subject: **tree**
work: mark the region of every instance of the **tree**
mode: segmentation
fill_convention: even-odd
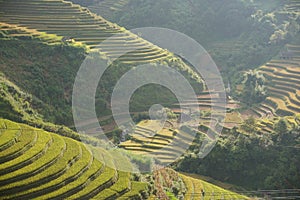
[[[255,118],[251,117],[247,119],[246,119],[241,126],[241,129],[246,132],[249,133],[256,133],[257,131],[256,125],[256,121]]]
[[[284,134],[288,132],[288,123],[285,118],[281,118],[278,122],[274,124],[274,129],[277,133],[282,134]]]
[[[266,91],[265,84],[266,80],[264,76],[262,74],[255,70],[250,70],[244,73],[244,78],[242,82],[243,85],[242,100],[249,105],[251,105],[254,103],[258,103],[264,100],[266,96]]]

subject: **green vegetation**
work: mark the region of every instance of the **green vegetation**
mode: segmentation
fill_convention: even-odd
[[[116,23],[129,29],[140,27],[164,27],[179,31],[188,35],[195,39],[209,51],[226,78],[233,82],[238,77],[237,72],[250,68],[255,68],[272,58],[278,51],[284,40],[291,38],[291,35],[295,35],[298,31],[290,31],[294,25],[285,23],[289,20],[295,20],[293,15],[285,10],[284,3],[277,1],[263,1],[246,1],[232,0],[224,4],[224,2],[219,0],[208,1],[202,0],[194,0],[184,1],[176,0],[171,2],[168,0],[154,2],[150,0],[131,0],[119,11],[109,12],[106,16],[106,18]],[[96,5],[100,1],[89,2],[87,6],[91,8]],[[101,11],[95,9],[94,12],[101,14]],[[84,2],[77,0],[79,4]],[[136,12],[129,12],[134,9]],[[236,74],[236,77],[231,75]]]
[[[234,192],[229,191],[204,181],[199,179],[194,178],[188,175],[180,174],[180,176],[183,180],[186,186],[187,190],[185,194],[185,199],[202,199],[200,198],[207,199],[249,199],[248,197],[241,195],[238,194]],[[204,198],[203,196],[201,191],[204,191]]]
[[[40,199],[41,198],[92,198],[96,196],[102,198],[103,191],[114,191],[114,195],[110,198],[119,196],[121,200],[128,197],[135,197],[140,200],[147,194],[148,188],[147,183],[131,181],[131,174],[127,172],[118,171],[112,168],[114,163],[118,165],[124,164],[131,165],[127,160],[127,164],[124,159],[118,160],[119,156],[115,157],[105,150],[97,148],[97,152],[103,154],[106,160],[105,164],[101,163],[97,158],[92,155],[85,145],[74,140],[25,125],[12,122],[12,121],[0,119],[0,123],[2,126],[0,137],[9,138],[1,141],[0,147],[6,150],[0,151],[0,158],[10,156],[12,151],[24,151],[27,153],[15,155],[11,160],[6,161],[1,159],[0,170],[1,175],[0,184],[1,198],[9,199],[20,198]],[[31,138],[32,144],[29,148],[25,148]],[[18,142],[9,144],[8,141],[15,139]],[[20,148],[20,144],[24,144],[24,149]],[[26,139],[21,135],[27,135]],[[104,165],[109,163],[109,166]]]
[[[293,55],[291,59],[284,58],[280,55],[261,67],[255,72],[247,73],[248,77],[243,83],[246,84],[248,80],[254,80],[251,88],[251,81],[248,82],[248,86],[244,86],[245,90],[240,94],[244,94],[244,101],[249,103],[254,114],[249,118],[245,119],[238,128],[234,128],[221,137],[216,146],[208,156],[202,160],[196,160],[191,156],[186,157],[182,162],[177,165],[177,169],[201,174],[205,174],[216,179],[232,183],[248,188],[254,189],[289,188],[298,186],[296,171],[299,170],[299,121],[297,117],[299,110],[299,69],[299,45],[287,45],[283,52],[290,51]],[[266,88],[266,100],[255,104],[256,97],[255,90],[258,84]],[[225,166],[218,172],[219,168],[213,166]],[[259,73],[261,73],[266,77],[264,79]],[[278,115],[283,117],[277,117]]]
[[[181,130],[177,130],[171,127],[166,127],[162,128],[159,120],[144,120],[139,123],[136,127],[134,133],[130,134],[130,139],[126,141],[121,142],[119,146],[123,148],[139,155],[144,155],[152,157],[162,164],[169,164],[176,160],[178,156],[179,156],[186,151],[180,147],[184,145],[184,142],[193,141],[192,136],[185,132]],[[171,144],[172,141],[175,148],[174,150],[167,146]],[[168,126],[173,126],[171,122],[167,121]],[[186,144],[187,148],[190,145]]]
[[[260,106],[260,108],[265,107],[262,111],[262,115],[266,115],[266,112],[270,112],[274,115],[285,116],[292,116],[300,112],[299,105],[300,107],[300,95],[298,86],[300,82],[299,69],[300,63],[298,58],[299,56],[298,45],[287,45],[285,50],[280,54],[284,54],[287,50],[294,57],[289,59],[281,58],[273,59],[265,65],[259,68],[260,72],[264,74],[267,78],[266,85],[268,96],[264,104]]]
[[[244,90],[243,88],[242,98],[243,102],[245,102],[249,105],[254,105],[252,104],[258,103],[264,100],[267,94],[266,95],[265,83],[265,79],[263,75],[255,71],[250,70],[244,74],[243,86]]]
[[[101,16],[105,18],[111,16],[111,13],[121,11],[127,3],[129,3],[130,0],[101,0],[97,1],[89,0],[73,0],[71,1],[77,4],[83,5],[84,7],[88,7],[91,11],[95,13],[99,13]]]
[[[58,1],[52,1],[46,2],[42,0],[33,2],[27,1],[21,1],[19,0],[15,2],[11,1],[8,2],[4,1],[0,11],[4,12],[3,13],[0,18],[3,22],[25,26],[28,28],[48,33],[53,33],[60,36],[71,37],[76,41],[86,44],[88,48],[95,49],[99,49],[107,56],[112,59],[117,58],[121,56],[118,60],[124,63],[128,63],[132,64],[141,63],[157,62],[161,60],[166,60],[173,57],[170,53],[142,39],[117,25],[107,21],[100,17],[92,13],[88,10],[70,2]],[[120,46],[125,45],[129,52],[124,55],[120,55]],[[118,34],[110,40],[103,43],[100,43],[114,34]],[[187,70],[189,67],[180,61],[177,63],[183,65]],[[16,3],[21,4],[23,9],[19,10]],[[34,9],[34,13],[30,11]],[[53,20],[54,15],[56,20]],[[189,69],[191,73],[193,72]]]
[[[300,106],[300,43],[299,33],[300,5],[297,0],[230,0],[226,3],[222,0],[159,0],[70,0],[0,0],[0,199],[183,199],[198,199],[205,193],[204,199],[249,199],[244,196],[221,188],[187,174],[180,174],[169,168],[162,169],[160,164],[169,164],[178,171],[201,174],[251,190],[299,188]],[[114,87],[125,73],[147,62],[155,69],[161,65],[169,65],[184,75],[194,88],[198,96],[197,101],[185,100],[182,111],[174,94],[167,88],[153,84],[146,85],[135,91],[130,100],[129,110],[134,121],[138,123],[132,132],[122,131],[117,126],[111,111],[111,98]],[[182,32],[192,37],[207,49],[216,62],[228,87],[226,91],[228,103],[221,106],[219,100],[220,91],[206,91],[200,75],[183,59],[125,29],[145,26],[155,26],[169,28]],[[95,103],[98,120],[87,120],[82,126],[91,131],[96,131],[99,122],[109,139],[123,149],[109,149],[96,147],[103,142],[97,138],[81,135],[73,131],[72,100],[73,84],[79,68],[85,59],[93,59],[109,65],[103,75],[96,91]],[[223,128],[216,145],[209,155],[201,160],[197,156],[208,131],[217,132]],[[163,127],[158,120],[165,114],[161,111],[150,117],[147,111],[154,104],[160,104],[171,109],[166,109],[168,119]],[[212,106],[226,110],[227,114],[225,119],[218,113],[212,113]],[[187,118],[187,125],[178,126],[179,117]],[[154,169],[153,175],[139,174],[138,171],[149,171]],[[201,112],[185,109],[189,106],[201,108]],[[149,74],[137,74],[145,81]],[[194,122],[193,117],[200,117],[200,123]],[[117,24],[108,21],[100,16],[106,17]]]
[[[207,0],[188,0],[184,1],[176,0],[172,1],[166,0],[154,2],[150,0],[129,0],[127,4],[122,4],[122,9],[109,12],[105,14],[105,18],[129,29],[143,27],[164,27],[179,31],[186,34],[196,40],[208,50],[221,71],[225,82],[230,82],[235,85],[240,76],[240,72],[244,70],[254,69],[268,61],[277,54],[286,42],[291,42],[299,32],[299,20],[298,3],[294,1],[286,1],[272,0],[261,1],[231,0],[225,3],[219,0],[205,1]],[[102,9],[92,9],[108,1],[89,1],[85,4],[86,1],[78,0],[72,0],[79,4],[83,4],[91,9],[95,12],[101,15]],[[118,3],[119,0],[109,1]]]
[[[57,45],[50,46],[43,44],[37,40],[1,40],[1,61],[0,68],[7,78],[1,76],[1,89],[3,92],[0,105],[4,108],[0,110],[1,116],[7,118],[17,121],[23,121],[34,125],[38,124],[39,127],[48,127],[48,125],[41,125],[43,120],[52,122],[58,124],[63,124],[71,126],[73,122],[71,110],[71,97],[72,87],[78,68],[84,57],[84,50],[73,46]],[[107,101],[110,97],[112,91],[111,84],[116,83],[123,74],[131,68],[123,64],[116,63],[107,70],[104,75],[96,95],[97,113],[99,117],[111,114],[107,107]],[[176,102],[173,94],[164,88],[151,85],[141,89],[134,94],[132,104],[133,111],[143,111],[154,103],[165,101],[165,105],[170,105]],[[23,87],[21,89],[11,82],[11,81]],[[61,127],[54,128],[45,129],[58,132],[54,130]],[[14,60],[10,59],[12,55],[15,56]]]
[[[52,108],[35,97],[23,91],[17,86],[6,78],[3,74],[0,73],[0,106],[3,106],[5,108],[0,110],[0,117],[20,122],[26,123],[32,126],[38,127],[48,131],[57,133],[57,134],[73,138],[73,139],[83,141],[90,144],[97,144],[99,141],[94,138],[85,136],[81,136],[77,133],[67,127],[47,122],[47,117],[46,119],[41,115],[37,111],[37,110],[41,113],[52,110]],[[59,115],[60,112],[55,112]]]
[[[120,56],[120,47],[125,44],[129,52],[113,63],[105,73],[99,85],[96,96],[96,111],[99,117],[110,115],[109,102],[113,87],[124,73],[141,63],[166,63],[180,71],[190,80],[193,86],[197,87],[197,91],[202,91],[202,85],[199,77],[192,68],[170,53],[146,41],[118,26],[107,21],[84,8],[69,2],[59,1],[45,1],[41,0],[32,2],[26,1],[9,2],[5,1],[0,2],[1,10],[1,31],[2,35],[0,53],[1,60],[0,69],[9,80],[21,87],[23,91],[33,95],[34,102],[31,106],[48,121],[73,127],[73,121],[71,113],[71,96],[73,83],[78,70],[85,57],[85,53],[93,51],[100,51],[102,58],[114,60]],[[139,112],[147,110],[154,102],[162,102],[166,105],[170,105],[176,102],[173,94],[165,88],[149,85],[135,93],[132,103],[132,112]],[[3,117],[7,117],[20,122],[20,116],[11,116],[11,108],[6,99],[0,103],[5,108]],[[120,34],[108,42],[100,43],[116,33]],[[71,37],[72,41],[66,43],[65,38]],[[23,4],[20,10],[18,4]]]
[[[219,138],[218,142],[210,154],[203,159],[187,157],[181,161],[176,165],[176,169],[187,172],[201,174],[209,176],[221,181],[228,182],[251,189],[257,189],[264,188],[264,189],[297,187],[299,175],[296,175],[299,170],[299,134],[298,130],[299,125],[293,119],[285,119],[292,122],[287,126],[295,128],[290,128],[285,132],[277,132],[271,128],[274,126],[267,121],[256,122],[252,120],[246,123],[257,129],[245,131],[241,130],[233,129],[225,135]],[[275,124],[282,123],[280,119]],[[252,123],[257,123],[256,125]]]

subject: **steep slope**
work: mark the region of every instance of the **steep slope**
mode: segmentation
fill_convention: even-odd
[[[84,49],[62,44],[57,36],[45,34],[35,31],[35,33],[24,31],[26,32],[21,32],[19,28],[15,29],[9,25],[3,31],[6,35],[0,39],[0,70],[10,82],[16,85],[25,93],[32,95],[32,99],[35,99],[34,105],[30,105],[34,108],[42,115],[45,120],[59,124],[68,124],[72,123],[70,107],[72,86],[77,71],[84,57]],[[42,34],[42,39],[34,34],[38,35]],[[57,111],[59,107],[59,113]]]
[[[242,200],[249,199],[248,197],[212,184],[203,180],[197,176],[184,173],[177,172],[170,168],[161,168],[160,169],[158,165],[153,173],[153,180],[155,188],[155,195],[156,199],[177,199],[194,200],[203,199],[207,200],[212,199],[238,199]],[[228,184],[218,183],[223,185],[227,187],[229,186]],[[150,199],[153,199],[150,195]]]
[[[95,1],[83,0],[72,0],[72,2],[76,3],[88,8],[93,12],[101,15],[102,17],[107,18],[109,19],[112,15],[114,13],[119,12],[131,1],[129,0],[99,0]]]
[[[7,77],[11,81],[18,85],[25,91],[36,97],[51,108],[40,113],[48,120],[55,123],[72,126],[72,119],[70,106],[71,100],[72,88],[77,71],[80,65],[83,61],[87,53],[91,51],[98,51],[107,56],[105,59],[113,59],[121,56],[110,68],[104,78],[103,83],[98,85],[105,87],[98,90],[97,99],[97,112],[98,116],[103,116],[110,115],[111,111],[108,108],[112,85],[114,85],[124,72],[141,63],[158,62],[166,63],[175,68],[187,77],[187,79],[196,85],[198,91],[202,91],[202,85],[199,76],[187,65],[171,53],[148,42],[118,26],[107,21],[84,8],[66,1],[59,1],[55,0],[47,1],[43,0],[21,1],[10,1],[4,0],[0,2],[0,15],[2,39],[1,40],[1,58],[0,69]],[[135,106],[137,112],[145,111],[148,107],[147,99],[156,92],[164,95],[164,100],[167,99],[167,104],[171,104],[176,102],[170,92],[160,88],[150,87],[143,91],[144,99],[139,98]],[[119,34],[108,43],[100,43],[118,32]],[[121,55],[120,47],[126,48],[129,52],[125,55]],[[59,107],[60,112],[56,112]],[[52,96],[51,100],[48,96]]]
[[[134,153],[138,155],[145,155],[153,157],[159,164],[168,165],[182,159],[186,155],[190,154],[188,148],[192,148],[199,145],[204,139],[200,137],[205,137],[206,131],[211,128],[203,124],[199,126],[201,130],[196,134],[189,130],[181,127],[180,129],[177,128],[176,122],[167,121],[162,129],[160,121],[150,120],[145,120],[137,124],[134,131],[130,136],[130,139],[120,143],[119,146]]]
[[[39,0],[28,1],[22,0],[12,1],[2,0],[0,3],[0,9],[1,13],[0,17],[0,21],[8,23],[15,24],[37,30],[73,38],[75,40],[87,44],[90,49],[98,49],[112,59],[121,56],[118,52],[120,50],[120,46],[126,45],[126,49],[137,49],[121,57],[119,60],[125,63],[148,62],[153,62],[173,57],[170,53],[148,42],[129,32],[115,24],[113,24],[94,14],[93,14],[88,10],[79,6],[66,1],[59,1],[55,0],[49,1]],[[108,43],[101,44],[102,41],[115,34],[119,34],[115,38]]]
[[[147,183],[131,181],[131,174],[126,172],[117,171],[111,166],[125,164],[130,165],[129,161],[124,157],[118,156],[113,157],[106,150],[92,148],[96,153],[104,159],[109,166],[102,163],[95,157],[91,153],[84,144],[77,141],[22,124],[15,123],[8,120],[0,119],[0,135],[1,139],[0,148],[0,175],[1,173],[0,183],[1,199],[30,198],[30,199],[43,198],[93,198],[100,199],[131,198],[141,199],[146,197],[147,189]]]
[[[1,108],[0,113],[0,117],[9,119],[17,121],[23,121],[32,122],[36,121],[36,122],[41,120],[41,117],[37,112],[32,106],[32,105],[36,105],[37,107],[40,102],[36,100],[36,101],[33,100],[31,95],[24,92],[14,84],[8,80],[7,79],[4,75],[0,73],[0,104]]]
[[[30,94],[25,92],[13,83],[7,79],[4,75],[0,73],[0,118],[8,119],[13,121],[25,123],[35,127],[41,128],[48,131],[56,133],[60,135],[72,138],[79,141],[83,141],[88,144],[96,144],[100,142],[100,141],[94,138],[80,135],[69,128],[65,126],[54,124],[47,121],[44,116],[41,115],[41,113],[51,110],[51,107],[35,97]]]
[[[21,39],[25,40],[27,39],[31,39],[36,38],[34,39],[39,39],[50,45],[52,44],[56,44],[60,42],[62,38],[54,34],[46,34],[42,32],[37,31],[33,29],[29,29],[24,27],[20,27],[16,25],[9,24],[2,22],[0,22],[0,31],[1,35],[0,38],[11,39]]]
[[[269,81],[267,86],[268,94],[267,100],[259,106],[254,109],[261,117],[265,117],[269,115],[292,116],[295,114],[300,113],[300,86],[299,88],[300,80],[300,45],[294,45],[290,44],[286,46],[286,49],[281,52],[277,59],[274,59],[258,69],[266,76]]]
[[[201,199],[199,198],[206,199],[249,199],[249,197],[244,196],[219,187],[202,180],[194,178],[188,175],[180,174],[180,176],[183,180],[186,186],[187,190],[186,194],[185,195],[185,199],[191,200],[194,199]],[[201,191],[204,191],[204,197],[203,195]]]
[[[115,10],[107,13],[107,19],[129,29],[134,28],[147,26],[154,27],[163,27],[172,29],[186,34],[193,38],[207,49],[223,73],[225,82],[229,81],[233,84],[238,75],[234,76],[239,71],[249,68],[255,68],[263,64],[276,55],[281,47],[298,33],[294,28],[297,23],[299,24],[299,4],[297,0],[288,0],[284,1],[276,0],[267,0],[263,1],[255,0],[251,1],[237,0],[231,0],[225,3],[220,0],[213,0],[209,1],[203,0],[163,0],[154,2],[150,0],[131,0],[119,11]],[[93,7],[96,13],[101,14],[102,10],[101,8],[102,0],[89,1],[88,6]],[[71,0],[82,4],[87,1],[79,0]]]

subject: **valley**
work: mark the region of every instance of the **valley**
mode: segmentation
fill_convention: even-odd
[[[300,143],[300,5],[297,0],[275,1],[258,1],[230,0],[226,5],[220,0],[207,1],[203,0],[174,1],[164,0],[153,2],[148,0],[0,0],[0,199],[165,199],[300,199],[300,159],[299,155]],[[142,86],[135,90],[128,102],[130,121],[125,119],[123,125],[117,124],[127,113],[113,111],[113,106],[120,105],[112,103],[115,87],[124,76],[144,65],[158,72],[164,64],[179,73],[195,92],[196,97],[184,97],[182,102],[171,89],[153,82]],[[198,62],[210,64],[206,59],[211,57],[222,77],[211,76],[207,81],[183,55],[178,55],[146,38],[140,33],[131,33],[131,29],[146,26],[170,28],[185,34],[204,46],[208,53]],[[82,66],[97,62],[99,71],[105,67],[104,73],[95,89],[89,84],[84,90],[89,91],[94,89],[94,97],[87,96],[82,100],[80,109],[74,108],[74,83]],[[89,118],[76,123],[74,115],[83,116],[89,112],[85,102],[94,102],[95,118]],[[209,83],[218,82],[217,78],[222,78],[224,91],[209,90]],[[176,75],[170,73],[167,77],[157,77],[163,80]],[[151,74],[138,74],[146,80]],[[137,84],[138,80],[131,79],[131,85]]]

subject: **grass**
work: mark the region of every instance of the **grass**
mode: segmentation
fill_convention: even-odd
[[[32,160],[36,159],[44,154],[45,154],[46,150],[48,147],[52,142],[52,137],[48,134],[44,131],[43,134],[38,134],[37,143],[24,154],[18,157],[13,160],[6,162],[0,165],[0,172],[1,174],[14,171],[22,167],[24,167],[32,162]],[[10,177],[10,176],[5,175],[0,177],[0,181],[3,181]]]
[[[35,30],[36,29],[30,29],[16,25],[9,24],[1,22],[0,23],[0,28],[5,27],[5,29],[6,37],[11,38],[16,38],[25,37],[23,36],[31,37],[42,40],[44,42],[50,45],[51,44],[60,43],[63,37],[55,34],[51,34]]]
[[[259,131],[264,134],[266,133],[269,134],[274,132],[273,127],[273,121],[271,121],[267,119],[262,119],[256,123],[256,125]]]
[[[21,132],[18,130],[5,130],[3,131],[2,129],[0,137],[0,149],[2,150],[6,149],[15,143],[16,137]]]
[[[18,3],[22,3],[22,6],[15,6],[15,2],[11,1],[1,6],[0,11],[3,11],[2,21],[13,24],[25,26],[30,29],[35,29],[41,32],[60,34],[60,38],[56,36],[41,36],[41,38],[48,40],[55,41],[55,39],[61,40],[62,36],[73,36],[75,40],[80,37],[79,41],[91,48],[95,47],[90,45],[95,45],[103,40],[103,36],[106,38],[115,33],[122,33],[125,35],[123,39],[115,42],[126,43],[127,47],[138,45],[144,46],[150,44],[147,52],[138,50],[133,53],[129,53],[121,58],[120,60],[128,63],[133,62],[142,62],[146,61],[150,62],[159,60],[156,59],[164,59],[170,56],[168,52],[146,41],[127,31],[123,28],[109,22],[100,17],[93,14],[77,5],[67,3],[63,1],[47,2],[41,0],[33,2],[29,1],[16,2]],[[112,47],[111,50],[104,50],[108,56],[113,56],[114,49],[120,49],[119,45],[115,47],[111,46],[113,44],[107,43],[108,47]],[[84,35],[89,32],[93,32],[95,33],[93,37]],[[58,21],[53,20],[54,15]]]
[[[276,83],[274,87],[269,86],[271,87],[267,88],[269,89],[270,94],[275,94],[275,96],[281,96],[281,97],[286,99],[286,101],[287,105],[294,106],[296,111],[296,112],[300,112],[300,110],[297,111],[297,110],[300,105],[300,101],[298,99],[297,95],[299,95],[300,91],[300,90],[294,89],[290,87],[284,86],[277,84]]]
[[[162,126],[159,121],[155,120],[144,120],[140,122],[137,124],[137,128],[138,127],[142,129],[147,130],[151,132],[160,130]]]
[[[186,188],[186,192],[184,196],[185,199],[190,200],[188,199],[193,199],[193,195],[195,192],[194,185],[192,179],[183,175],[181,175],[181,177],[184,183]]]
[[[71,199],[83,199],[88,197],[90,198],[94,196],[96,194],[108,187],[109,187],[114,184],[116,177],[117,173],[114,169],[107,167],[105,169],[98,177],[91,181],[92,180],[89,180],[85,183],[87,183],[86,187],[85,187],[77,193],[69,197]]]
[[[250,199],[247,197],[239,194],[222,188],[202,180],[191,177],[191,176],[180,174],[180,176],[183,180],[185,184],[187,190],[185,194],[185,199],[201,199],[202,197],[201,190],[204,190],[205,194],[204,199]]]
[[[105,166],[99,161],[103,160],[96,155],[96,159],[94,158],[92,163],[91,166],[74,181],[67,184],[63,184],[66,186],[43,196],[40,198],[60,198],[72,196],[69,198],[77,198],[81,196],[87,195],[91,190],[95,189],[95,187],[100,187],[102,184],[113,176],[114,170]],[[69,172],[69,176],[74,176],[80,172],[73,170]],[[83,153],[84,152],[90,156],[91,156],[90,150],[84,149]],[[107,155],[104,151],[98,149],[97,153]],[[106,158],[108,163],[113,158]],[[99,180],[99,177],[103,178],[103,180]],[[73,191],[71,192],[67,193],[69,192],[67,191]],[[64,180],[64,178],[61,179]],[[85,148],[87,147],[82,147]],[[102,156],[104,155],[99,155]],[[88,187],[87,189],[85,188]]]
[[[139,123],[135,131],[132,135],[132,139],[121,143],[120,146],[126,149],[129,149],[134,152],[141,153],[141,150],[144,150],[144,152],[156,152],[156,151],[165,147],[174,139],[174,130],[167,128],[162,128],[160,122],[155,120],[144,120]]]
[[[131,184],[131,190],[127,193],[124,194],[118,198],[119,200],[132,199],[140,197],[140,193],[142,193],[142,192],[147,190],[148,185],[147,183],[132,181]]]
[[[25,132],[21,130],[21,133],[19,137],[15,138],[15,144],[8,148],[0,152],[0,159],[1,163],[6,162],[17,157],[21,155],[35,144],[37,139],[37,133],[35,132]]]
[[[133,189],[132,184],[130,180],[131,175],[129,171],[133,170],[132,165],[129,160],[125,157],[124,157],[123,153],[117,150],[113,151],[115,150],[105,153],[111,156],[115,166],[119,169],[123,170],[122,171],[118,171],[117,181],[108,189],[101,191],[98,195],[93,198],[98,199],[114,199],[119,196],[125,194],[125,193],[130,191],[130,189]]]
[[[42,172],[21,181],[17,181],[13,183],[0,187],[0,191],[2,191],[7,194],[9,189],[13,192],[15,191],[12,189],[23,191],[41,184],[44,183],[48,182],[56,178],[64,173],[72,167],[74,168],[79,167],[77,168],[81,169],[80,165],[77,164],[80,162],[77,162],[79,158],[82,158],[82,150],[78,143],[79,142],[74,142],[73,140],[66,138],[65,139],[65,140],[67,148],[62,157],[55,163],[46,169]]]
[[[122,151],[107,151],[101,148],[97,148],[86,146],[78,141],[24,125],[1,119],[0,124],[2,128],[14,128],[21,131],[21,135],[17,138],[18,142],[0,153],[1,154],[9,155],[14,152],[21,150],[36,139],[36,141],[25,153],[6,162],[0,164],[2,174],[0,178],[0,199],[34,199],[57,198],[62,199],[67,198],[72,199],[77,198],[82,199],[92,198],[96,196],[99,199],[108,198],[113,199],[119,196],[128,195],[131,197],[136,197],[147,190],[146,183],[136,182],[131,182],[131,174],[132,166],[130,160],[124,156]],[[117,171],[114,167],[125,169],[127,171]]]
[[[238,124],[242,123],[242,119],[240,115],[240,113],[236,112],[232,112],[230,113],[226,113],[225,123],[234,123]]]
[[[20,134],[20,127],[16,124],[9,122],[11,121],[5,120],[0,118],[0,124],[1,122],[0,131],[0,150],[2,151],[7,148],[14,144],[16,141],[16,136],[17,138]]]
[[[91,177],[92,178],[99,175],[102,171],[102,164],[96,160],[95,159],[89,169],[82,174],[81,175],[81,176],[74,181],[63,186],[65,187],[60,187],[56,190],[39,197],[40,198],[58,198],[58,197],[62,198],[65,196],[63,195],[69,196],[79,191],[86,186],[86,185],[89,181]]]
[[[38,173],[50,165],[54,162],[60,157],[62,156],[62,152],[66,149],[65,143],[63,139],[57,135],[53,135],[52,137],[53,141],[51,145],[47,149],[44,155],[37,159],[36,162],[30,164],[23,167],[19,168],[16,170],[1,176],[1,181],[4,180],[7,182],[8,180],[19,181],[25,178],[27,178]],[[39,135],[42,135],[46,133],[40,132]],[[5,163],[3,165],[5,168]],[[23,154],[26,155],[28,154]]]
[[[144,120],[139,123],[135,131],[131,136],[133,137],[131,139],[121,143],[119,146],[134,153],[139,155],[146,154],[160,162],[166,164],[172,163],[183,154],[187,150],[183,148],[191,145],[193,140],[194,140],[194,136],[181,130],[174,130],[171,128],[166,128],[160,129],[162,128],[159,121],[153,120]],[[170,143],[172,143],[172,147],[169,146]],[[159,130],[156,133],[155,130]]]
[[[104,199],[102,200],[112,199],[110,200],[117,199],[115,198],[119,195],[117,191],[116,193],[116,191],[109,188],[105,189],[93,198],[96,199]]]
[[[128,172],[124,172],[120,171],[118,174],[118,179],[116,183],[111,187],[110,188],[110,189],[115,191],[119,194],[122,194],[125,190],[125,192],[130,190],[129,189],[131,184],[130,180],[131,176],[132,175]]]
[[[118,179],[115,184],[113,184],[110,188],[106,189],[105,189],[95,196],[94,198],[97,199],[103,198],[104,199],[110,198],[114,198],[123,194],[130,190],[131,183],[130,179],[131,175],[129,172],[124,172],[120,171],[122,172],[118,172]]]
[[[170,139],[174,138],[174,134],[173,130],[168,130],[170,129],[163,128],[162,130],[158,131],[156,135],[161,136],[161,137]]]

